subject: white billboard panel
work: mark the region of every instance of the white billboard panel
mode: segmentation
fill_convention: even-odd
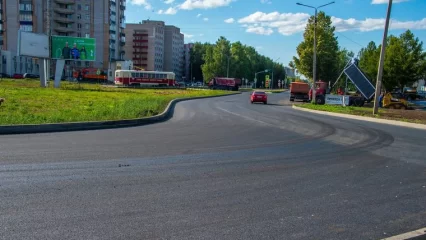
[[[18,55],[22,56],[26,56],[40,58],[50,58],[50,51],[49,38],[48,36],[44,34],[40,34],[31,32],[19,31],[18,34]]]

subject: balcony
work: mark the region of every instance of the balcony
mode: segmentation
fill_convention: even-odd
[[[74,23],[74,20],[70,18],[60,17],[56,17],[52,18],[55,19],[53,20],[59,23]]]
[[[147,45],[141,46],[134,45],[133,48],[142,49],[148,49],[148,46]]]
[[[75,30],[71,28],[63,27],[55,27],[54,30],[58,32],[66,33],[70,33],[75,32]]]
[[[55,0],[53,1],[60,4],[64,4],[69,5],[75,4],[75,0]]]
[[[54,8],[54,11],[58,13],[65,14],[74,14],[75,12],[75,10],[74,9],[64,8]]]
[[[149,53],[147,51],[143,52],[139,52],[133,51],[133,54],[141,54],[145,55]]]

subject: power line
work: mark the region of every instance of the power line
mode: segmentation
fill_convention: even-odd
[[[361,44],[353,40],[339,32],[336,32],[336,33],[350,41],[358,45],[363,48],[366,47]]]

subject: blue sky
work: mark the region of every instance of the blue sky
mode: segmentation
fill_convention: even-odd
[[[296,5],[296,1],[308,5],[317,6],[331,2],[328,0],[128,0],[126,15],[127,23],[134,23],[147,19],[164,21],[169,25],[174,25],[181,28],[181,32],[185,33],[185,42],[199,41],[204,42],[215,42],[221,35],[232,41],[240,41],[245,44],[256,47],[259,52],[286,65],[296,53],[296,47],[303,39],[303,32],[308,16],[314,13],[313,9]],[[333,18],[333,22],[336,27],[340,46],[358,53],[361,47],[366,46],[369,41],[381,42],[388,0],[335,0],[335,4],[327,6],[322,9]],[[421,41],[426,41],[426,0],[393,0],[392,17],[390,34],[397,35],[410,28]]]

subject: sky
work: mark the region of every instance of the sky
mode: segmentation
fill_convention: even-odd
[[[332,0],[127,0],[126,17],[126,23],[136,23],[147,19],[164,21],[168,25],[174,25],[180,28],[185,37],[185,42],[209,42],[213,43],[222,35],[232,42],[238,41],[256,48],[259,53],[269,57],[277,62],[287,65],[293,56],[297,55],[296,50],[297,45],[303,40],[303,33],[308,17],[314,14],[314,9],[296,5],[297,2],[312,6],[320,6],[328,3]],[[353,51],[357,54],[361,48],[366,46],[370,40],[380,44],[382,40],[386,14],[389,0],[335,0],[335,3],[319,9],[332,17],[340,47]],[[393,0],[390,29],[389,34],[398,35],[408,29],[412,30],[421,41],[426,41],[426,0]]]

